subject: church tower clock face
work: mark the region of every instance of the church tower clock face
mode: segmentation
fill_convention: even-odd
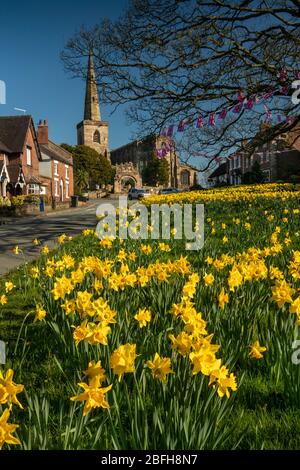
[[[100,154],[109,158],[108,141],[108,122],[101,120],[99,97],[95,75],[94,60],[93,52],[90,51],[89,56],[86,83],[86,87],[84,111],[84,119],[77,126],[77,141],[78,145],[86,145],[96,150]]]

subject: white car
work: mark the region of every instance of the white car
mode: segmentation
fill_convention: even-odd
[[[129,200],[133,200],[135,199],[139,200],[145,197],[147,197],[151,195],[150,191],[142,188],[141,189],[135,188],[131,188],[128,194],[128,198]]]

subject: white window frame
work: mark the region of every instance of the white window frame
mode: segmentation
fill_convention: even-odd
[[[32,148],[29,146],[27,146],[26,149],[26,162],[28,166],[32,166]]]
[[[65,164],[65,176],[66,180],[69,180],[69,166]]]
[[[54,178],[54,192],[55,197],[59,197],[59,182],[58,178]]]
[[[28,184],[27,193],[28,194],[40,195],[41,194],[40,190],[40,186],[37,184]]]
[[[57,176],[59,175],[58,170],[58,161],[54,160],[53,162],[54,166],[54,175]]]

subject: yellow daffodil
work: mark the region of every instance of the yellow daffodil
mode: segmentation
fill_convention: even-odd
[[[113,370],[114,374],[118,375],[120,381],[125,373],[131,373],[135,372],[135,367],[134,363],[137,356],[136,353],[136,345],[127,343],[127,344],[119,346],[116,350],[114,350],[110,358],[110,366]]]
[[[262,346],[261,346],[258,340],[257,340],[250,346],[250,350],[249,355],[250,357],[258,360],[259,359],[263,358],[263,354],[261,354],[267,350],[267,348]]]
[[[167,379],[167,375],[171,373],[174,373],[171,368],[171,359],[166,357],[162,357],[157,353],[155,353],[153,360],[149,360],[145,363],[150,370],[151,368],[153,378],[158,379],[165,383],[166,383]]]
[[[8,422],[10,415],[10,410],[6,408],[0,417],[0,450],[1,450],[4,444],[16,445],[20,445],[22,443],[17,438],[12,435],[19,426],[15,424],[9,424]]]

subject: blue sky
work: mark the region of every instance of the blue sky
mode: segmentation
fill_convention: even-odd
[[[6,1],[1,2],[1,18],[0,79],[6,82],[6,105],[0,104],[0,115],[15,115],[23,113],[14,110],[15,107],[25,109],[27,114],[32,114],[35,124],[41,119],[49,119],[49,134],[51,139],[58,143],[66,142],[70,144],[76,144],[76,124],[83,119],[83,112],[85,87],[84,82],[79,79],[70,79],[64,70],[59,55],[66,42],[81,25],[93,25],[105,17],[116,19],[127,5],[127,0],[86,0],[82,1],[60,0],[52,0],[47,2],[42,0],[25,1],[15,0],[10,2]],[[110,116],[111,108],[101,106],[101,119],[109,121],[110,147],[112,149],[124,144],[131,140],[133,128],[127,125],[123,109]]]

